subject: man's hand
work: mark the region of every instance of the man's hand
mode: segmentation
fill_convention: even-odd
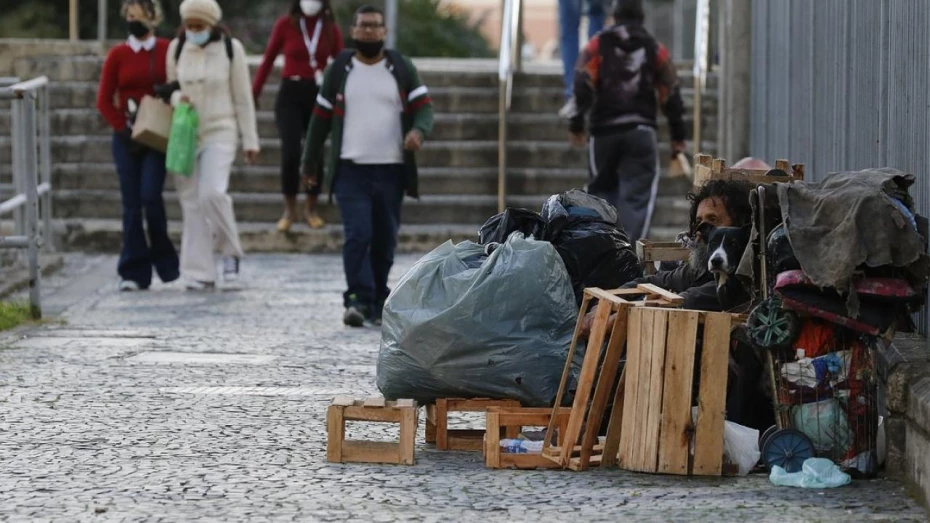
[[[259,154],[259,150],[246,150],[244,153],[245,162],[250,165],[255,164],[258,158]]]
[[[587,143],[587,135],[583,132],[571,132],[569,140],[572,146],[577,147],[584,147]]]
[[[404,149],[415,152],[420,150],[423,142],[423,134],[417,129],[413,129],[407,133],[404,142]]]
[[[180,98],[180,102],[183,103],[193,106],[191,99],[186,95],[182,95]]]
[[[687,145],[685,141],[672,141],[671,146],[673,155],[677,155],[679,153],[685,153]]]

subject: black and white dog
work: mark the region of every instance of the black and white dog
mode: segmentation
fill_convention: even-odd
[[[738,227],[710,227],[700,231],[706,235],[709,255],[706,269],[714,274],[717,286],[717,293],[723,310],[730,310],[749,301],[750,296],[740,281],[734,276],[750,239],[750,226]]]

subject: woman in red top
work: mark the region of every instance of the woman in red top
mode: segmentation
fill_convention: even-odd
[[[164,154],[133,142],[131,138],[131,128],[136,109],[143,96],[154,94],[154,85],[164,83],[166,78],[166,54],[169,41],[155,36],[154,29],[163,18],[158,0],[124,0],[121,11],[126,20],[129,37],[128,41],[111,49],[103,66],[97,97],[97,108],[113,129],[112,151],[119,179],[123,211],[123,244],[117,270],[121,278],[120,291],[146,290],[151,284],[153,266],[162,282],[175,281],[179,276],[179,260],[177,252],[168,235],[166,214],[162,193],[166,174]],[[148,228],[148,240],[143,222],[143,214]]]
[[[257,102],[277,56],[283,52],[285,58],[281,83],[275,106],[275,116],[281,142],[281,179],[286,211],[276,226],[279,232],[287,232],[297,218],[297,197],[300,179],[301,142],[308,127],[323,73],[330,60],[336,57],[343,48],[342,34],[334,19],[329,0],[292,0],[289,13],[277,20],[264,54],[263,61],[256,74],[253,84],[253,96]],[[317,202],[321,185],[307,188],[307,222],[314,229],[322,228],[325,224],[317,212]]]

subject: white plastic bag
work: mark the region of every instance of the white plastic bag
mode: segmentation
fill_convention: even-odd
[[[761,455],[759,447],[759,431],[726,420],[724,436],[724,454],[729,461],[738,465],[740,476],[748,475],[758,462]]]
[[[801,472],[788,473],[780,466],[773,466],[770,475],[770,481],[775,485],[808,488],[833,488],[848,485],[851,481],[851,477],[845,473],[831,460],[823,458],[809,458],[803,463]]]

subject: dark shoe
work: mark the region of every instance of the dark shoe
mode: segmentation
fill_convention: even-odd
[[[364,327],[365,321],[369,319],[370,315],[369,307],[363,304],[353,295],[349,297],[349,302],[346,307],[343,318],[344,324],[351,327]]]
[[[143,290],[145,289],[135,281],[125,279],[120,282],[119,287],[119,291],[124,292],[133,292]]]
[[[372,313],[372,325],[380,327],[382,324],[382,319],[384,303],[382,302],[377,302],[374,309]]]

